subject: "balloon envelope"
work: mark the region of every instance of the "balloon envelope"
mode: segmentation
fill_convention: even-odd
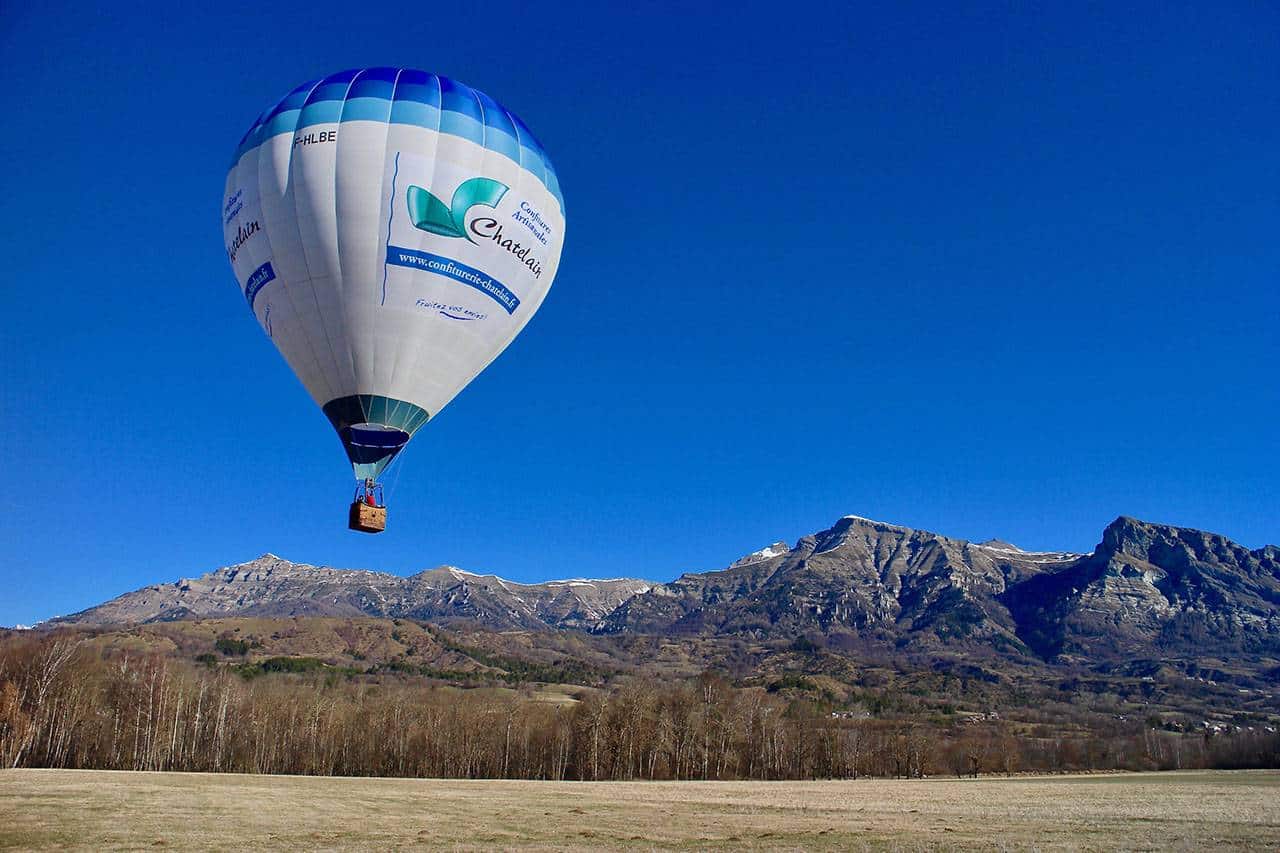
[[[372,68],[342,72],[298,87],[262,114],[239,143],[227,180],[222,214],[228,258],[251,311],[340,435],[357,478],[376,477],[413,436],[510,343],[541,305],[558,268],[564,232],[564,207],[556,176],[541,146],[523,123],[487,95],[444,77],[410,69]]]

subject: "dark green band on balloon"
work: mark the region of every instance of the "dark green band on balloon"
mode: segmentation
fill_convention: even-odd
[[[429,412],[414,404],[379,395],[351,395],[330,401],[323,406],[323,410],[341,439],[358,479],[376,478],[405,445],[414,433],[429,420]]]

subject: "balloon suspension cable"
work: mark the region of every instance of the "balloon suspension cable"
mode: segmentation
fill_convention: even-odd
[[[393,471],[394,475],[391,479],[391,484],[386,493],[388,504],[394,496],[400,476],[404,466],[403,460],[405,451],[401,450],[392,461],[388,467],[388,473]]]

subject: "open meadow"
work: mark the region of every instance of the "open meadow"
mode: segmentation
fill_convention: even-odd
[[[656,848],[709,849],[1132,849],[1136,850],[1275,849],[1280,846],[1280,771],[1212,771],[1060,777],[792,782],[708,782],[602,783],[353,778],[23,769],[0,771],[0,847],[79,849],[164,848],[224,850],[274,848],[389,849],[432,846],[465,849],[523,846],[545,849]]]

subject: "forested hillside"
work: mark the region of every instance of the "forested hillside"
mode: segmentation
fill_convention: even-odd
[[[12,632],[0,638],[0,761],[9,766],[552,779],[788,779],[1110,769],[1275,766],[1280,763],[1276,718],[1265,710],[1219,711],[1231,690],[1210,685],[1173,693],[1178,680],[1166,675],[1048,680],[1032,671],[1003,675],[975,666],[913,668],[904,662],[856,663],[803,643],[774,650],[708,646],[692,641],[624,645],[605,637],[583,644],[576,635],[457,634],[406,620],[286,620],[195,622],[113,632],[66,628],[51,632]]]

